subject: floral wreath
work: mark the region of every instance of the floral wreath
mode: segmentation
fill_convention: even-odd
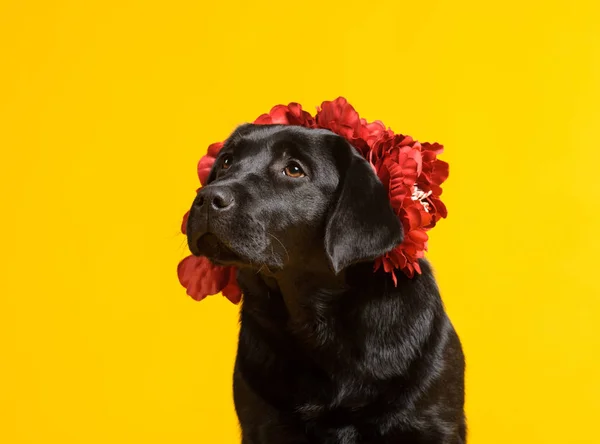
[[[323,102],[314,117],[297,103],[274,106],[269,113],[258,117],[253,124],[278,124],[327,129],[345,138],[371,165],[386,189],[393,209],[402,224],[404,231],[404,240],[396,248],[375,260],[374,272],[383,267],[384,271],[390,273],[393,280],[397,285],[395,270],[399,269],[411,278],[421,271],[418,260],[423,257],[427,247],[428,236],[426,232],[435,226],[438,220],[447,216],[447,210],[440,198],[442,191],[441,184],[447,179],[449,171],[448,164],[436,157],[443,152],[443,146],[437,143],[420,143],[407,136],[395,133],[380,121],[368,122],[360,116],[344,97],[340,97],[332,101]],[[235,266],[215,266],[207,258],[189,255],[178,264],[178,277],[188,294],[197,301],[220,292],[232,302],[238,304],[242,293],[237,283]],[[210,171],[224,142],[210,144],[207,154],[199,160],[198,175],[202,185],[206,184]],[[185,235],[189,212],[184,215],[181,230]]]

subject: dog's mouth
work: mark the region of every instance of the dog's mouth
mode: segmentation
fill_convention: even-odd
[[[234,252],[213,233],[206,233],[198,238],[195,243],[193,250],[194,255],[203,256],[208,258],[213,262],[220,265],[231,265],[240,262],[240,257]]]

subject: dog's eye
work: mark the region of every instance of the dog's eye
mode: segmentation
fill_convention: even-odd
[[[292,163],[288,164],[284,170],[284,174],[290,177],[295,178],[300,178],[305,176],[306,175],[301,167],[295,162],[290,162]]]
[[[225,170],[228,169],[232,165],[233,159],[231,155],[228,154],[224,156],[222,161],[221,168]]]

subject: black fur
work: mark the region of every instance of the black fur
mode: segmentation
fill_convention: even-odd
[[[238,281],[243,291],[239,343],[234,375],[234,399],[242,430],[242,444],[310,444],[465,443],[466,435],[464,412],[464,361],[460,342],[444,310],[431,269],[426,261],[421,261],[422,274],[410,279],[398,272],[398,286],[385,271],[373,272],[373,260],[402,241],[402,228],[391,209],[386,192],[366,161],[342,138],[327,131],[288,126],[265,126],[245,125],[238,128],[226,142],[210,174],[208,185],[202,188],[195,199],[188,223],[188,241],[193,254],[208,256],[214,263],[238,266]],[[283,172],[293,161],[306,172],[306,177],[291,178]]]

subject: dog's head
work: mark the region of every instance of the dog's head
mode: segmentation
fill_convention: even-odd
[[[220,152],[208,177],[207,185],[200,189],[192,205],[187,226],[188,244],[193,254],[205,256],[217,264],[273,270],[291,267],[322,269],[327,262],[335,273],[354,263],[371,260],[389,251],[402,241],[402,228],[390,205],[386,191],[370,166],[345,139],[326,130],[277,125],[248,125],[240,126],[228,139]]]

